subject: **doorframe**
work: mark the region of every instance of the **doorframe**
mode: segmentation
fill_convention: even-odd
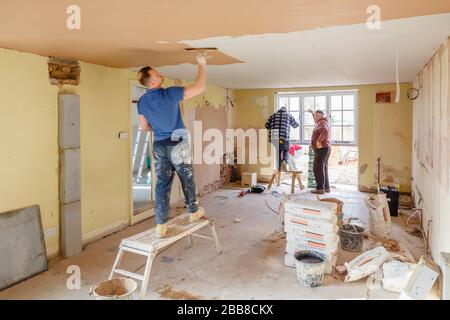
[[[134,215],[133,196],[133,176],[132,155],[134,145],[134,141],[132,141],[133,136],[132,111],[132,95],[134,86],[142,87],[137,80],[130,79],[129,88],[129,98],[128,102],[129,118],[129,129],[130,135],[128,152],[129,158],[129,184],[130,200],[129,204],[130,220],[130,226],[138,223],[153,216],[154,216],[153,207],[142,211]],[[152,198],[153,200],[155,194],[154,171],[153,161],[151,161],[151,171],[152,181],[151,186]],[[150,154],[152,154],[153,140],[153,136],[151,133],[151,138],[149,144],[149,148]]]

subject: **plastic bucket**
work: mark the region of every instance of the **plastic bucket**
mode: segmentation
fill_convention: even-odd
[[[339,227],[339,232],[341,247],[343,250],[353,252],[358,252],[362,251],[363,247],[364,235],[364,227],[352,224],[346,224]]]
[[[325,261],[325,257],[319,253],[314,251],[300,251],[295,254],[296,273],[298,281],[302,286],[309,287],[317,287],[322,285],[323,281],[326,262]]]
[[[90,295],[95,296],[97,300],[133,300],[133,294],[137,288],[137,284],[134,280],[127,278],[117,278],[101,282],[90,290]]]

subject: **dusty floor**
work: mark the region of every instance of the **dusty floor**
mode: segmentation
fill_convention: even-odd
[[[278,215],[272,212],[267,206],[277,210],[280,199],[269,192],[260,195],[250,194],[242,198],[237,197],[238,190],[222,189],[200,199],[208,215],[215,219],[217,231],[223,248],[222,255],[217,255],[210,241],[196,238],[192,247],[188,246],[187,240],[183,239],[158,255],[152,271],[146,299],[367,299],[366,279],[352,283],[346,283],[327,275],[321,288],[303,288],[297,283],[295,269],[288,268],[283,263],[285,241],[268,242],[263,240],[279,227]],[[88,295],[90,287],[107,278],[117,251],[120,240],[154,226],[153,218],[131,227],[86,246],[82,254],[68,259],[53,260],[50,264],[50,270],[15,286],[0,292],[0,299],[94,299]],[[363,201],[364,194],[355,191],[333,189],[329,196],[338,198],[344,201],[344,212],[346,217],[352,216],[357,217],[366,222],[368,218]],[[402,241],[416,259],[422,254],[423,248],[422,240],[404,232],[401,218],[394,218],[393,237]],[[69,290],[66,283],[70,275],[66,271],[70,265],[78,265],[81,270],[81,289]],[[132,271],[141,270],[144,263],[143,257],[130,254],[124,256],[122,268]],[[397,299],[399,295],[380,289],[370,290],[370,299]],[[340,252],[339,263],[349,260],[356,255]],[[278,191],[287,191],[289,186],[282,184]],[[173,214],[181,213],[184,209],[173,209]],[[303,191],[306,197],[314,198],[313,194]],[[365,247],[370,247],[370,243],[366,241]],[[297,188],[296,195],[302,194]]]

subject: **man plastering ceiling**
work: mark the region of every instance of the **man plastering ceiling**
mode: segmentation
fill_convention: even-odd
[[[157,224],[156,235],[161,238],[166,236],[170,201],[170,195],[175,171],[179,177],[182,185],[186,205],[190,214],[190,223],[196,222],[204,216],[204,209],[198,206],[191,154],[190,142],[188,138],[188,133],[183,122],[179,105],[180,101],[189,99],[204,92],[206,83],[206,74],[205,69],[206,61],[209,56],[205,53],[198,53],[197,57],[198,67],[198,73],[196,81],[192,84],[184,87],[176,86],[165,88],[161,88],[164,78],[156,69],[149,67],[142,67],[138,73],[138,81],[149,90],[138,100],[138,109],[140,129],[144,131],[152,130],[154,134],[153,151],[154,162],[157,179],[156,186],[156,206],[154,210]]]

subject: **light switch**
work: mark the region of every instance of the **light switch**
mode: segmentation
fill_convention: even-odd
[[[126,132],[119,132],[119,139],[124,140],[126,140],[128,137],[128,133]]]

